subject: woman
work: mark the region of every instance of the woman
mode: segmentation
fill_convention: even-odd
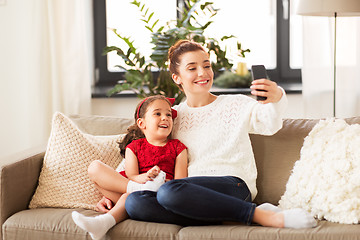
[[[264,204],[257,207],[252,201],[257,194],[256,183],[257,171],[248,133],[268,135],[276,133],[282,126],[282,116],[287,104],[285,93],[275,82],[265,79],[256,80],[252,82],[251,93],[256,96],[265,96],[266,100],[258,102],[251,98],[243,95],[233,95],[215,96],[210,91],[214,76],[208,54],[198,43],[185,40],[181,40],[169,49],[169,66],[173,81],[183,90],[186,96],[186,101],[177,106],[178,116],[174,123],[173,136],[183,142],[188,148],[189,157],[188,172],[188,178],[171,181],[161,186],[158,192],[142,191],[131,193],[126,201],[125,206],[130,218],[137,220],[184,225],[198,225],[219,224],[225,221],[239,222],[249,224],[253,222],[264,226],[298,228],[316,227],[316,222],[312,216],[304,210],[300,209],[282,210],[270,204]],[[100,209],[104,210],[103,204],[99,204]]]

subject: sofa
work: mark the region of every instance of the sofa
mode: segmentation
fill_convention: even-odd
[[[36,189],[43,162],[46,146],[41,146],[14,155],[2,160],[0,170],[1,178],[0,219],[2,227],[1,236],[3,240],[17,239],[21,240],[32,239],[91,239],[89,235],[74,224],[71,218],[71,212],[75,209],[54,207],[29,209],[29,203]],[[107,239],[169,239],[184,240],[207,239],[291,239],[295,240],[314,239],[360,239],[360,226],[356,224],[342,224],[319,220],[317,227],[309,229],[282,229],[258,226],[254,224],[250,226],[235,223],[212,226],[190,226],[186,227],[170,224],[161,224],[149,222],[136,221],[128,219],[114,226],[107,234]],[[267,202],[277,205],[286,188],[286,184],[288,180],[295,162],[299,159],[301,149],[305,138],[314,126],[318,123],[319,119],[284,119],[283,128],[272,136],[250,135],[258,171],[258,176],[257,180],[258,194],[255,199],[255,203],[259,204]],[[123,133],[131,120],[114,117],[76,115],[70,117],[82,131],[96,135],[107,135]],[[94,216],[99,213],[92,210],[77,208],[79,212],[89,216]],[[360,117],[345,119],[350,124],[360,123]]]

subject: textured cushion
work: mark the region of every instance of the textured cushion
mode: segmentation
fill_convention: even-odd
[[[39,179],[39,184],[29,206],[30,208],[47,207],[78,208],[94,209],[101,196],[100,192],[95,187],[87,175],[87,168],[92,161],[96,160],[100,160],[112,167],[115,168],[119,165],[121,158],[117,142],[121,139],[122,135],[106,136],[95,136],[83,133],[69,118],[60,113],[55,113],[52,124],[52,128],[43,164]]]
[[[319,122],[313,129],[305,139],[301,152],[300,160],[296,162],[292,173],[286,186],[286,192],[282,197],[280,202],[281,208],[302,208],[307,210],[320,219],[324,219],[335,222],[353,224],[357,224],[360,219],[360,124],[348,125],[343,119],[327,119]]]

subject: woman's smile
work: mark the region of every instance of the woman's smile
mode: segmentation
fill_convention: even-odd
[[[195,81],[195,84],[201,85],[205,85],[209,83],[211,81],[209,80],[198,80],[200,81]]]

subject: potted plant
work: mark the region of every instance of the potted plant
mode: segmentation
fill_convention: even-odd
[[[126,81],[115,85],[108,93],[109,96],[125,90],[132,90],[141,98],[157,94],[173,97],[176,99],[175,103],[178,104],[183,99],[184,94],[172,81],[168,68],[167,57],[168,49],[176,42],[181,39],[187,39],[196,41],[203,45],[210,53],[216,55],[216,62],[212,62],[212,66],[216,75],[219,71],[230,70],[233,65],[226,57],[226,51],[221,48],[219,43],[230,38],[236,38],[232,35],[228,36],[223,36],[220,41],[204,35],[204,30],[212,23],[211,18],[215,16],[219,9],[215,9],[210,1],[200,5],[199,0],[186,0],[184,8],[180,12],[180,16],[177,20],[168,22],[163,26],[158,26],[159,20],[154,18],[154,12],[149,11],[149,8],[141,1],[134,0],[130,3],[140,9],[141,19],[145,24],[145,28],[151,32],[152,36],[151,42],[154,46],[149,61],[144,57],[133,44],[134,42],[128,37],[123,36],[115,29],[112,30],[120,39],[126,43],[127,49],[122,49],[115,46],[108,46],[104,48],[103,55],[114,51],[124,60],[124,64],[117,66],[125,70],[125,77]],[[241,44],[237,43],[238,54],[245,58],[245,53],[251,51],[248,49],[242,49]],[[200,24],[197,18],[200,13],[208,18],[206,24]],[[154,75],[154,69],[157,69]]]

